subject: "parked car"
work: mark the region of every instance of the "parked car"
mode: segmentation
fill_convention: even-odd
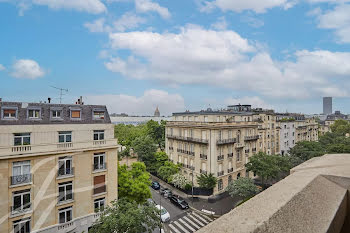
[[[170,189],[166,188],[162,188],[160,191],[160,194],[164,196],[166,198],[170,198],[172,195],[172,191]]]
[[[188,203],[180,197],[176,195],[172,195],[174,196],[170,197],[170,201],[174,204],[182,209],[188,209],[189,207]]]
[[[154,181],[153,181],[151,185],[151,187],[155,190],[159,190],[160,188],[160,184],[158,182]]]
[[[161,214],[161,218],[162,222],[166,222],[170,221],[170,215],[167,210],[163,207],[159,205],[157,205],[156,208],[160,210]]]

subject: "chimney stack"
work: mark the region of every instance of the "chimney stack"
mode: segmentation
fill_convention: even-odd
[[[51,98],[49,96],[48,98],[48,102],[50,105],[51,101]]]
[[[2,102],[2,98],[0,98],[0,102]]]

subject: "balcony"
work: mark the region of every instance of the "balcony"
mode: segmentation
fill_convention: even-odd
[[[173,147],[169,147],[169,150],[174,150],[174,148]]]
[[[22,174],[24,175],[11,176],[11,185],[17,185],[31,183],[32,181],[32,174]]]
[[[250,151],[251,150],[247,149],[246,148],[245,153],[249,153]]]
[[[236,143],[236,148],[243,148],[244,146],[244,144],[242,143]]]
[[[58,177],[73,176],[74,174],[74,168],[66,168],[64,169],[58,169],[57,176]]]
[[[28,203],[27,203],[19,207],[17,207],[11,206],[11,215],[19,215],[24,214],[31,211],[32,210],[32,206],[30,202]]]
[[[200,173],[203,174],[207,174],[207,171],[200,169]]]
[[[13,146],[12,148],[12,152],[27,152],[31,151],[32,147],[31,149],[31,145],[22,145],[20,146]]]
[[[208,144],[208,140],[206,139],[201,139],[190,137],[179,136],[173,135],[166,135],[167,138],[174,139],[182,141],[199,143],[202,144]]]
[[[100,148],[103,147],[113,148],[117,148],[117,140],[113,138],[114,139],[110,139],[99,141],[94,141],[90,140],[71,143],[65,143],[33,144],[29,145],[11,146],[0,146],[0,156],[7,156],[27,154],[33,154],[37,155],[44,154],[56,154],[58,150],[92,150],[96,147]]]
[[[246,141],[254,140],[258,140],[259,139],[259,135],[255,135],[251,136],[245,136],[244,139]]]
[[[93,145],[96,145],[94,146],[99,145],[105,145],[106,144],[106,140],[95,140],[93,141]]]
[[[69,143],[61,143],[57,144],[57,148],[60,149],[68,149],[73,148],[73,143],[71,142],[67,142]]]
[[[107,189],[106,190],[106,186],[104,183],[103,185],[99,184],[101,185],[96,185],[93,190],[93,195],[102,194],[100,193],[105,193]]]
[[[208,160],[207,159],[207,155],[203,154],[200,154],[200,159]]]
[[[252,152],[255,153],[256,152],[256,148],[252,148]]]
[[[229,158],[232,158],[233,157],[233,153],[231,153],[227,154],[228,159]]]
[[[177,152],[180,153],[193,156],[195,155],[195,152],[188,151],[180,149],[177,149]]]
[[[98,164],[93,164],[93,171],[97,171],[106,170],[106,163],[102,163]]]
[[[233,172],[233,168],[229,168],[228,170],[228,174],[229,173]]]
[[[225,160],[224,159],[224,155],[221,155],[217,156],[217,161]]]
[[[217,172],[217,176],[220,177],[218,176],[223,176],[224,175],[224,171],[220,171],[222,172]]]
[[[74,221],[72,221],[65,223],[61,224],[58,226],[57,227],[57,232],[70,232],[76,228],[75,223]]]
[[[217,145],[221,145],[230,144],[236,143],[237,139],[235,138],[231,138],[227,139],[217,140]]]

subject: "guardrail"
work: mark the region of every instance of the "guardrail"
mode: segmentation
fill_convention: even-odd
[[[255,135],[251,136],[245,136],[244,139],[245,141],[254,140],[258,140],[259,139],[259,135]]]
[[[186,137],[182,136],[172,135],[167,134],[166,136],[167,138],[179,140],[184,141],[188,141],[198,143],[204,144],[208,144],[208,140],[206,139],[202,139],[191,137]]]
[[[236,143],[237,141],[237,139],[235,138],[228,138],[230,139],[225,139],[217,140],[217,145],[223,145],[227,144]]]

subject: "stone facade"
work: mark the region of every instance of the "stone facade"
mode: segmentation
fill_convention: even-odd
[[[82,122],[76,121],[72,124],[63,119],[52,124],[46,114],[50,114],[50,107],[56,107],[52,105],[37,104],[42,110],[40,117],[48,122],[44,124],[38,119],[30,124],[18,114],[17,119],[5,119],[3,115],[0,119],[0,189],[4,191],[0,192],[0,225],[1,233],[17,232],[22,226],[21,232],[58,232],[87,232],[92,223],[99,217],[99,213],[95,211],[95,202],[108,204],[117,198],[117,165],[118,161],[117,154],[118,143],[114,137],[114,126],[110,122],[107,110],[102,106],[86,106],[78,105],[57,107],[67,110],[71,107],[82,109],[80,117]],[[104,116],[101,122],[92,120],[94,107],[100,112],[104,110]],[[1,110],[9,106],[14,104],[0,104]],[[20,112],[23,105],[18,105]]]

